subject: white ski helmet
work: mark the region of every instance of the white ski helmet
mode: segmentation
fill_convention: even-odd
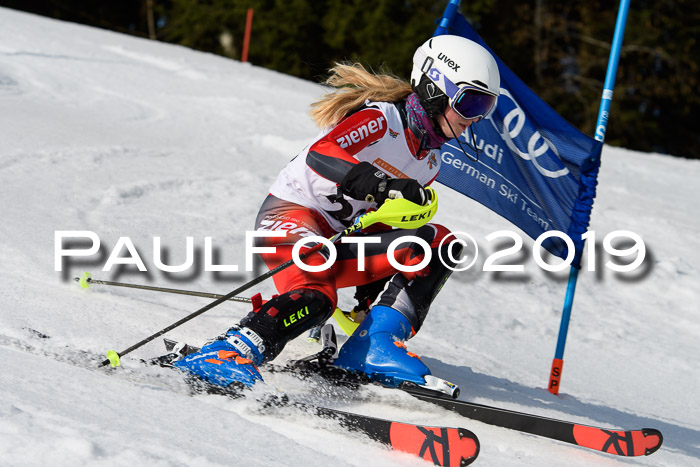
[[[448,105],[465,119],[486,118],[496,106],[500,85],[500,76],[497,64],[493,56],[483,46],[460,36],[442,35],[431,38],[417,49],[413,58],[413,67],[411,75],[411,84],[426,112],[433,118],[444,112]]]

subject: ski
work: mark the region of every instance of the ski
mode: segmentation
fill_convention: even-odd
[[[420,400],[437,405],[471,419],[492,425],[553,439],[586,448],[614,455],[629,457],[654,454],[663,444],[663,437],[660,431],[652,428],[646,428],[630,430],[617,430],[591,426],[470,402],[456,399],[460,391],[456,387],[450,396],[441,391],[419,386],[412,383],[404,383],[399,389]],[[323,342],[323,350],[315,355],[292,363],[290,368],[299,367],[304,371],[316,372],[342,381],[352,379],[352,375],[343,374],[343,370],[332,365],[332,355],[337,355],[337,344],[334,331],[330,325],[326,332],[322,332]],[[354,384],[367,382],[361,378],[355,378]]]
[[[443,393],[427,389],[411,384],[405,384],[397,388],[382,386],[388,389],[400,390],[422,401],[434,404],[473,420],[504,428],[510,429],[572,444],[585,448],[620,456],[639,456],[652,454],[660,448],[664,439],[660,431],[652,428],[646,428],[630,430],[616,430],[579,424],[574,422],[555,419],[451,398]],[[306,361],[300,361],[280,370],[296,373],[303,377],[313,372],[338,384],[359,386],[370,383],[361,377],[356,377],[337,367],[328,364],[319,371],[319,364],[310,364]]]
[[[476,434],[464,428],[458,427],[427,426],[400,422],[358,414],[301,402],[292,402],[285,396],[275,395],[260,401],[265,409],[292,407],[321,418],[335,420],[344,428],[350,431],[360,433],[394,450],[409,453],[440,466],[466,466],[474,462],[480,452],[480,444]],[[169,354],[144,362],[148,364],[155,364],[170,368],[172,361],[190,353],[197,352],[199,348],[167,339],[163,339]],[[207,383],[193,376],[188,382],[195,393],[205,392],[215,394],[226,395],[235,399],[245,397],[245,388],[225,388]]]
[[[465,466],[470,464],[477,458],[480,448],[479,441],[475,434],[464,428],[435,427],[399,422],[351,413],[323,407],[304,404],[293,404],[306,409],[320,417],[337,420],[342,426],[351,431],[363,433],[372,439],[395,450],[412,454],[440,466]]]
[[[568,421],[561,420],[455,399],[440,392],[428,390],[414,385],[407,384],[398,388],[385,387],[389,389],[400,390],[422,401],[434,404],[470,419],[497,426],[543,437],[614,455],[630,457],[654,454],[663,444],[663,437],[660,431],[652,428],[646,428],[630,430],[619,430],[590,426]],[[323,377],[337,380],[341,384],[357,386],[368,383],[362,379],[343,374],[343,370],[329,365],[319,374]],[[295,372],[294,368],[287,367],[281,370]],[[308,365],[302,371],[308,374]]]
[[[424,391],[409,387],[404,387],[400,389],[416,398],[437,405],[471,419],[480,421],[484,423],[540,436],[619,456],[639,456],[652,454],[659,449],[663,441],[663,436],[659,430],[648,428],[629,430],[618,430],[596,427],[509,410],[465,401],[450,399],[441,395],[429,394]]]

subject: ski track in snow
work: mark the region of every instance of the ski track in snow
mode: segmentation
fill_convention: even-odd
[[[0,8],[0,219],[0,464],[5,465],[348,465],[428,465],[408,455],[388,451],[329,422],[288,413],[276,418],[256,412],[255,404],[213,396],[188,396],[179,377],[161,369],[143,369],[137,362],[164,352],[158,339],[133,352],[118,372],[94,368],[107,349],[121,350],[206,304],[205,299],[93,285],[85,292],[71,280],[87,270],[96,278],[226,294],[255,275],[245,271],[244,231],[251,229],[257,210],[280,169],[319,132],[308,117],[308,105],[325,92],[321,86],[258,67],[183,48]],[[700,407],[694,392],[700,385],[700,213],[695,194],[700,162],[605,146],[592,224],[600,253],[604,235],[615,230],[632,230],[643,237],[649,257],[639,272],[625,276],[606,269],[607,254],[599,254],[596,271],[580,273],[565,358],[561,395],[555,398],[544,389],[554,353],[567,273],[544,274],[532,261],[532,241],[525,237],[524,273],[500,275],[472,270],[454,274],[436,301],[422,331],[408,343],[438,375],[458,383],[466,400],[611,428],[660,428],[665,446],[648,458],[623,459],[475,422],[416,401],[407,395],[372,387],[353,393],[306,385],[295,379],[270,374],[270,382],[313,402],[402,421],[465,427],[477,433],[483,446],[476,465],[691,466],[700,463]],[[485,208],[440,185],[440,209],[435,221],[476,237],[485,256],[496,250],[483,238],[493,231],[516,228]],[[200,345],[247,314],[244,304],[225,303],[170,333],[171,337]],[[102,248],[96,258],[66,260],[63,272],[54,271],[54,232],[60,230],[89,230],[99,234]],[[147,273],[130,266],[101,271],[119,237],[130,238],[148,269]],[[153,236],[161,236],[164,263],[176,265],[186,261],[185,237],[194,236],[195,268],[175,275],[155,269]],[[203,272],[205,236],[212,237],[217,264],[238,264],[240,272]],[[318,347],[299,338],[287,347],[277,362],[315,352]],[[254,288],[266,297],[276,292],[270,280]],[[341,305],[350,306],[353,290],[341,290]]]

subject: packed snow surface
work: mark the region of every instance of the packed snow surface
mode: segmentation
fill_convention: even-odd
[[[309,104],[325,92],[320,85],[214,55],[0,8],[0,402],[0,465],[220,465],[391,466],[426,465],[423,460],[385,449],[330,422],[292,412],[273,416],[258,411],[254,403],[215,396],[188,396],[180,375],[162,368],[143,369],[138,361],[164,352],[159,338],[128,355],[116,372],[95,367],[108,349],[121,350],[209,303],[210,299],[95,285],[84,291],[72,279],[89,270],[94,278],[226,294],[262,271],[245,271],[245,234],[278,171],[318,133],[308,115]],[[666,437],[662,449],[648,458],[623,459],[465,419],[392,391],[376,388],[331,391],[319,385],[308,388],[292,377],[269,380],[303,400],[407,422],[465,427],[478,434],[483,447],[476,465],[687,466],[700,464],[700,271],[700,210],[697,203],[700,162],[606,146],[591,226],[598,252],[594,272],[581,271],[575,300],[559,397],[546,391],[559,325],[568,271],[546,274],[534,263],[530,238],[522,251],[505,259],[526,265],[523,273],[483,273],[485,257],[508,246],[486,242],[487,234],[506,229],[523,235],[504,219],[440,184],[440,209],[434,221],[475,236],[482,249],[477,265],[467,272],[455,273],[435,302],[421,332],[408,344],[437,374],[461,385],[462,399],[610,428],[658,428]],[[227,302],[169,333],[169,337],[199,344],[235,323],[250,310],[247,304]],[[602,249],[604,236],[620,229],[640,234],[648,250],[644,264],[634,273],[616,273],[604,264],[613,258]],[[100,239],[99,253],[55,263],[57,231],[91,231]],[[319,346],[301,338],[289,344],[279,361],[313,353]],[[205,237],[211,237],[214,265],[239,265],[239,271],[205,272]],[[185,271],[171,274],[156,266],[187,264],[187,237],[193,237],[194,265]],[[135,257],[127,248],[132,244],[146,271],[118,261]],[[252,290],[268,297],[275,292],[270,279]],[[351,307],[353,290],[343,290],[340,305]],[[73,238],[71,248],[88,248],[92,242]],[[111,258],[113,268],[102,271]]]

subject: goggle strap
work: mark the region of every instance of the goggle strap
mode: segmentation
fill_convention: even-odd
[[[421,72],[425,74],[430,70],[434,61],[431,57],[427,55],[425,51],[421,47],[416,50],[414,57],[414,63],[422,63],[421,68]]]

